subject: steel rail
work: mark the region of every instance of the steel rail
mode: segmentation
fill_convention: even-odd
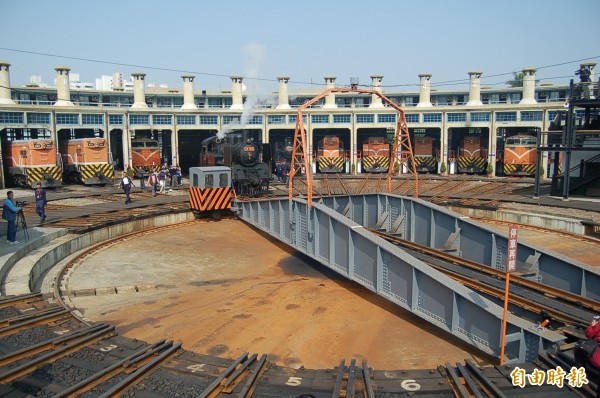
[[[110,326],[102,329],[83,337],[76,341],[74,341],[56,350],[35,358],[17,367],[6,370],[5,372],[0,374],[0,383],[9,383],[31,373],[37,369],[47,364],[51,363],[99,340],[106,338],[105,334],[114,333],[114,326]]]
[[[470,219],[481,222],[486,223],[507,225],[511,224],[513,225],[517,225],[521,228],[528,229],[545,232],[567,237],[573,239],[579,240],[591,243],[596,245],[600,243],[600,239],[599,239],[584,235],[575,234],[567,232],[526,224],[521,224],[510,221],[498,220],[488,218],[480,217],[470,217]]]
[[[181,349],[182,342],[179,342],[173,345],[172,341],[164,344],[171,346],[159,354],[152,360],[140,367],[126,378],[99,396],[101,398],[117,397],[139,382],[150,374],[158,367],[164,363],[167,359],[177,351]]]
[[[372,382],[367,361],[366,360],[362,362],[362,377],[365,389],[364,393],[366,396],[366,398],[375,398],[375,394],[373,388]]]
[[[450,379],[450,386],[453,387],[453,392],[457,398],[470,398],[471,396],[466,390],[457,373],[453,366],[449,363],[446,363],[444,367],[440,366],[440,368],[443,368],[448,375]]]
[[[585,325],[585,321],[579,317],[536,302],[529,301],[527,298],[519,296],[518,294],[509,292],[509,303],[534,313],[541,315],[548,315],[553,319],[560,321],[567,325],[581,327]],[[472,289],[500,299],[504,296],[505,292],[503,288],[492,286],[481,281],[474,280],[467,276],[433,265],[432,266],[437,269],[466,286]]]
[[[391,242],[420,252],[425,253],[452,263],[461,265],[496,278],[503,281],[506,277],[505,271],[497,270],[481,264],[468,260],[434,249],[399,238],[390,235],[370,228],[369,231]],[[548,296],[548,295],[562,299],[596,312],[600,312],[600,302],[569,292],[523,278],[513,273],[511,276],[511,283],[515,283]]]
[[[94,326],[83,328],[73,332],[63,335],[60,337],[39,343],[4,355],[0,357],[0,367],[8,365],[20,360],[49,350],[70,340],[73,340],[85,335],[90,334],[109,326],[105,324],[99,324]]]
[[[239,364],[246,360],[248,356],[248,352],[245,352],[239,357],[206,388],[197,398],[206,398],[212,395],[223,380],[231,374],[236,368]]]
[[[70,316],[69,310],[65,309],[59,308],[59,310],[52,313],[48,315],[37,317],[28,321],[19,323],[0,329],[0,337],[2,337],[13,334],[32,327],[40,325],[45,324]]]
[[[258,376],[262,372],[267,360],[267,355],[263,354],[250,371],[251,373],[247,379],[242,389],[238,395],[238,398],[244,398],[251,397],[255,387]]]
[[[39,318],[39,317],[51,314],[58,312],[63,309],[59,307],[49,307],[51,308],[46,308],[33,312],[25,314],[18,315],[13,317],[7,318],[0,320],[0,328],[5,328],[9,326],[27,321],[33,319]]]
[[[142,355],[148,352],[154,353],[159,349],[165,349],[173,345],[166,344],[164,339],[155,343],[148,347],[141,348],[125,358],[122,359],[110,366],[96,373],[76,384],[75,384],[52,397],[55,398],[77,397],[84,393],[89,391],[98,385],[128,370],[128,363],[137,359]]]
[[[28,304],[32,302],[38,301],[42,301],[43,297],[41,293],[30,293],[32,294],[21,295],[13,297],[11,296],[0,299],[0,308],[4,308],[18,304],[23,303]]]

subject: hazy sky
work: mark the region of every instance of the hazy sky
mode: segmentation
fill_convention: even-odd
[[[222,1],[180,0],[63,0],[59,2],[44,0],[0,0],[0,59],[11,64],[10,74],[12,86],[26,85],[31,75],[41,75],[44,83],[53,84],[56,66],[66,65],[84,81],[93,83],[96,77],[119,71],[129,78],[132,72],[145,72],[147,83],[164,83],[177,88],[182,86],[181,74],[195,74],[195,90],[231,89],[230,75],[242,75],[246,84],[253,81],[277,90],[276,76],[290,76],[290,90],[299,90],[313,83],[324,84],[324,76],[337,76],[337,86],[348,86],[351,77],[358,77],[361,84],[371,84],[371,74],[382,74],[384,91],[416,91],[421,72],[432,73],[432,87],[468,90],[468,70],[482,70],[482,85],[504,84],[516,72],[527,66],[539,67],[537,78],[543,82],[567,83],[582,61],[600,62],[600,0],[381,0],[377,1],[335,0],[274,1],[268,0]],[[452,80],[454,85],[442,85]]]

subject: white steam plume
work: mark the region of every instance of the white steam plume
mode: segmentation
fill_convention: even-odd
[[[268,94],[268,91],[261,86],[260,81],[256,79],[261,76],[261,72],[266,55],[266,48],[259,44],[253,42],[248,44],[242,48],[242,54],[249,58],[245,66],[245,91],[242,92],[246,97],[244,104],[240,122],[241,125],[246,125],[251,119],[254,114],[254,110],[257,106],[264,107],[274,106],[277,102],[273,96]],[[222,138],[233,129],[227,126],[217,133],[217,138]]]

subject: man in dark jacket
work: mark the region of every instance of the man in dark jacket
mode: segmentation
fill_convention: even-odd
[[[4,202],[3,206],[2,217],[3,219],[7,220],[8,224],[7,231],[7,243],[12,244],[17,244],[20,242],[16,241],[16,216],[18,212],[22,211],[22,209],[14,204],[13,199],[14,195],[13,191],[7,191],[7,198]]]
[[[46,190],[42,189],[41,182],[38,182],[36,185],[37,188],[35,192],[36,208],[36,212],[40,217],[40,223],[44,222],[46,218],[45,209],[47,203]]]
[[[128,176],[126,172],[122,172],[122,178],[120,183],[120,187],[123,189],[126,196],[125,204],[131,203],[130,193],[131,189],[134,185],[132,179]]]

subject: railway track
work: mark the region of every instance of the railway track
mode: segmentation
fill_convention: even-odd
[[[295,369],[280,367],[269,362],[267,355],[245,353],[236,359],[227,359],[197,354],[184,350],[181,342],[161,340],[151,344],[119,336],[112,326],[104,324],[85,325],[75,318],[71,317],[63,320],[46,320],[34,328],[28,328],[0,338],[0,392],[7,396],[75,397],[82,396],[115,397],[120,396],[143,397],[202,397],[206,398],[243,397],[361,397],[368,398],[383,397],[396,398],[417,395],[423,397],[505,397],[511,395],[515,388],[513,380],[507,375],[512,368],[489,367],[481,368],[468,359],[463,363],[440,365],[437,369],[414,370],[376,370],[369,367],[366,361],[350,360],[348,365],[344,358],[334,369]],[[524,386],[523,394],[541,394],[549,398],[591,396],[591,389],[587,385],[559,388],[551,386]],[[558,360],[566,367],[568,359],[547,356],[548,363],[530,364],[543,372],[553,368]],[[28,304],[20,298],[14,298],[14,310],[25,310]],[[37,307],[58,308],[56,303],[37,301]]]
[[[511,288],[509,296],[509,301],[515,312],[520,308],[533,322],[549,324],[558,329],[563,329],[567,327],[580,329],[588,325],[592,316],[600,311],[600,303],[596,301],[568,292],[535,282],[514,272],[511,276]],[[446,252],[436,250],[375,230],[369,230],[373,233],[409,251],[414,256],[429,264],[438,270],[469,287],[501,302],[504,296],[505,272],[458,257]],[[568,333],[574,333],[571,328]]]
[[[75,316],[75,309],[63,306],[59,298],[46,300],[39,294],[0,299],[0,392],[12,396],[52,396],[65,397],[85,395],[106,397],[113,396],[169,397],[173,396],[196,397],[404,397],[410,395],[429,397],[449,396],[460,397],[502,397],[514,395],[515,387],[509,374],[515,367],[480,367],[469,360],[462,363],[440,365],[437,369],[411,370],[376,370],[369,367],[366,361],[350,360],[348,364],[345,359],[332,369],[296,369],[277,366],[270,362],[268,355],[246,353],[235,360],[197,354],[184,349],[182,343],[164,339],[151,344],[122,337],[109,325],[86,322]],[[140,207],[92,215],[79,220],[62,220],[71,231],[83,231],[139,217],[150,217],[161,212],[187,211],[187,197],[183,197],[182,202],[166,205]],[[521,392],[530,396],[561,397],[593,397],[593,381],[591,385],[558,387],[553,385],[534,386],[526,385]],[[567,371],[574,365],[567,351],[541,355],[538,361],[527,364],[527,372],[537,369],[548,371],[560,366]],[[106,242],[83,253],[64,269],[66,274],[88,255],[125,239],[135,239],[135,233]],[[110,201],[123,200],[122,194],[102,198]],[[553,300],[564,292],[549,293],[547,288],[542,289]],[[492,279],[502,283],[502,276],[490,275]],[[283,195],[287,193],[285,189],[279,189]],[[598,311],[591,303],[589,308]],[[364,184],[359,189],[369,189]],[[150,230],[139,233],[154,233]]]

